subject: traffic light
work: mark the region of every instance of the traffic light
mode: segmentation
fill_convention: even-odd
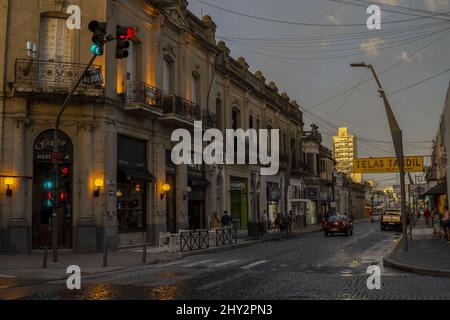
[[[118,59],[122,59],[127,58],[129,54],[127,49],[131,46],[130,45],[129,39],[132,39],[135,35],[135,29],[131,27],[125,27],[118,25],[117,24],[116,31],[116,58]]]
[[[93,44],[91,45],[90,50],[91,51],[93,55],[99,56],[103,55],[104,51],[105,38],[107,34],[107,23],[105,22],[99,22],[95,20],[94,20],[89,23],[88,27],[89,29],[93,34],[92,40]]]
[[[44,194],[44,207],[49,208],[53,208],[55,204],[54,193],[50,191]]]

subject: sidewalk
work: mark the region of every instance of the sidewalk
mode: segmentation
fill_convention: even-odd
[[[410,236],[408,238],[409,248],[408,252],[403,252],[402,249],[401,240],[392,253],[384,258],[384,265],[399,269],[424,275],[441,276],[450,276],[450,245],[439,239],[434,239],[432,232],[432,228],[426,226],[422,217],[417,224],[412,233],[413,241]]]
[[[114,252],[108,252],[108,266],[103,268],[103,253],[83,254],[76,254],[69,250],[59,250],[59,263],[53,263],[51,250],[48,251],[48,268],[42,268],[43,255],[43,251],[37,251],[30,255],[0,255],[0,278],[17,277],[28,279],[47,281],[63,279],[67,278],[66,268],[71,265],[76,265],[80,267],[83,274],[96,274],[119,270],[127,268],[142,266],[142,248],[138,247],[124,248]],[[322,225],[314,225],[304,228],[295,230],[289,234],[278,232],[271,232],[261,236],[257,239],[248,236],[246,231],[240,231],[237,244],[221,247],[211,247],[207,249],[180,253],[159,252],[159,247],[149,247],[147,250],[147,260],[146,264],[151,264],[162,263],[194,255],[206,254],[250,246],[270,241],[274,241],[299,237],[304,234],[321,231]],[[355,221],[356,224],[367,220]]]

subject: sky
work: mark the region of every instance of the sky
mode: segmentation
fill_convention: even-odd
[[[198,16],[209,14],[217,26],[216,41],[224,40],[235,59],[243,55],[253,71],[262,70],[267,82],[274,81],[281,92],[286,91],[291,99],[297,99],[304,113],[306,131],[312,122],[318,123],[325,145],[331,148],[331,135],[342,125],[358,136],[358,157],[395,156],[383,102],[378,95],[376,83],[368,71],[362,68],[350,68],[350,62],[364,62],[372,64],[378,73],[403,133],[405,155],[430,155],[432,142],[439,124],[450,79],[450,17],[432,13],[450,13],[450,0],[207,0],[189,0],[189,9]],[[381,10],[381,30],[369,30],[365,24],[370,15],[366,11],[368,6],[377,2]],[[374,179],[386,186],[398,183],[396,174],[366,175],[365,179]]]

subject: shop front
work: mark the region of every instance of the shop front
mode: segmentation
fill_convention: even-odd
[[[315,188],[309,188],[306,192],[307,201],[306,206],[306,225],[315,225],[319,223],[320,221],[318,217],[318,208],[317,204],[320,197],[320,190]]]
[[[205,197],[207,189],[209,185],[209,181],[205,179],[204,172],[204,165],[194,165],[192,166],[188,166],[188,187],[190,192],[185,194],[188,196],[188,209],[189,229],[195,230],[196,229],[209,229],[207,219],[207,215],[205,212]]]
[[[121,244],[127,243],[133,243],[135,238],[141,237],[142,233],[146,231],[147,225],[148,200],[150,187],[149,184],[155,182],[155,176],[149,172],[147,164],[147,142],[122,135],[118,135],[118,148],[117,189],[116,193],[117,201],[117,219],[120,241]],[[139,235],[132,235],[137,233]]]
[[[57,192],[55,192],[55,170],[52,162],[53,146],[53,138],[54,130],[48,130],[41,133],[35,140],[33,150],[33,189],[32,222],[32,248],[37,249],[51,246],[52,242],[51,226],[54,208],[57,203],[58,205],[56,209],[57,215],[58,244],[62,248],[72,248],[72,212],[73,178],[72,168],[73,160],[73,145],[71,140],[68,135],[59,130],[58,144],[59,148],[58,173],[59,187]]]
[[[238,229],[247,230],[248,226],[248,179],[230,176],[230,194],[231,212],[231,216],[233,223]]]

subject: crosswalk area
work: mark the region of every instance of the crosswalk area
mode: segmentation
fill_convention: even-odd
[[[223,268],[236,267],[244,270],[248,270],[256,268],[259,266],[267,265],[269,262],[269,260],[260,260],[242,259],[222,260],[207,259],[203,260],[194,261],[186,260],[181,260],[173,262],[156,265],[154,267],[158,269],[164,269],[172,267],[181,268],[212,268],[210,269],[219,268]]]

